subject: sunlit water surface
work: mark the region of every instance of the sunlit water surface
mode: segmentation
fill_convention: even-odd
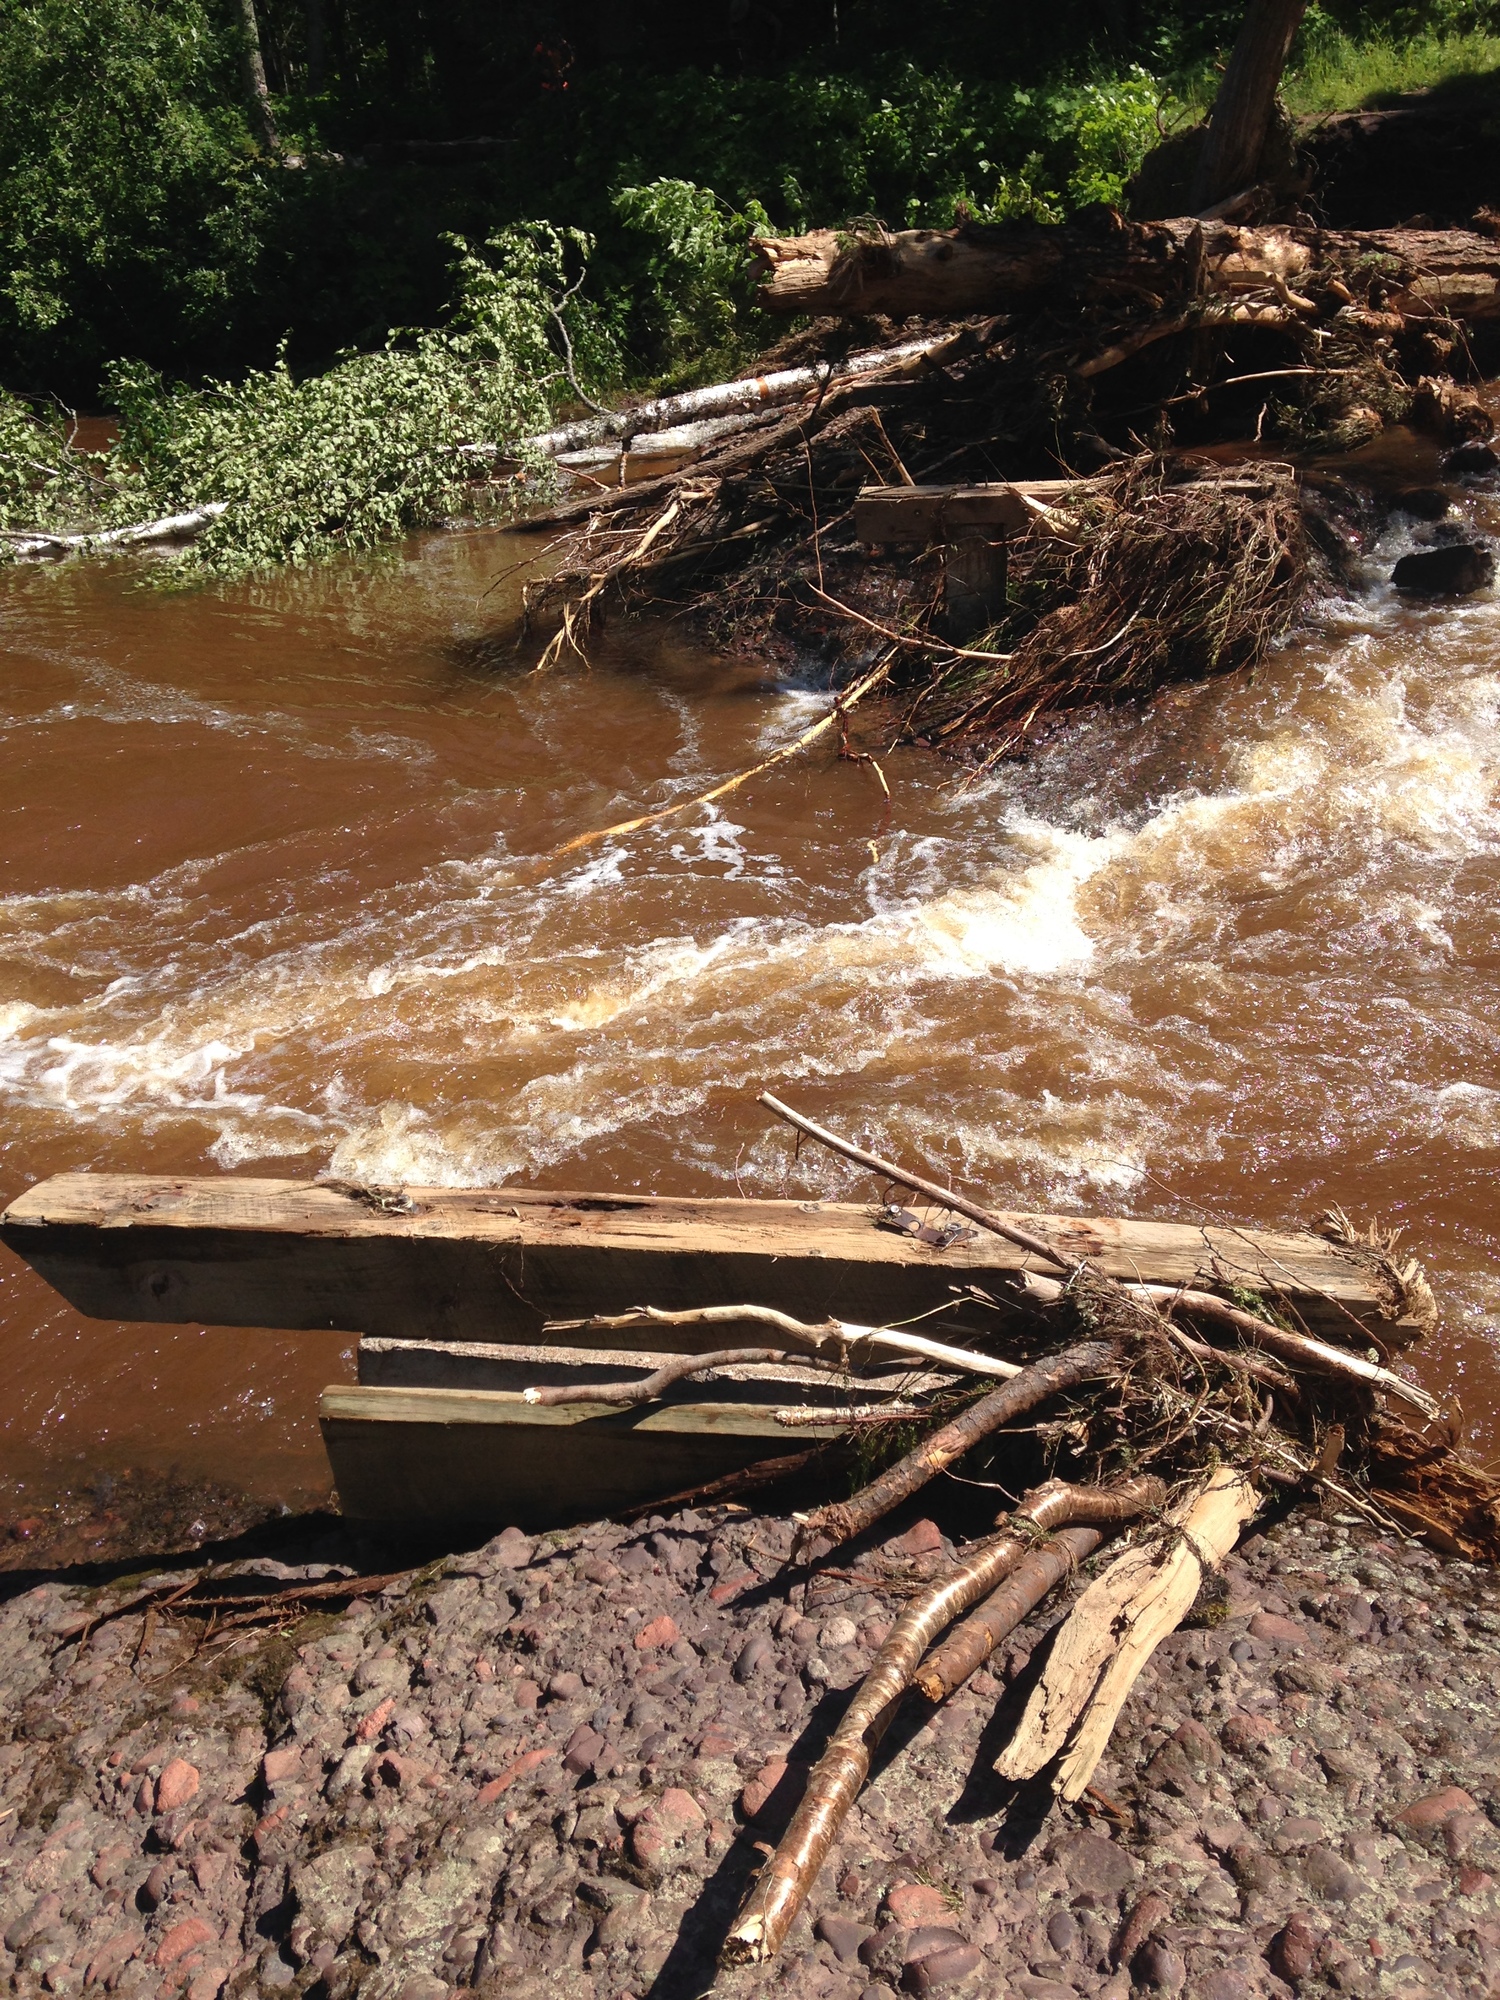
[[[488,586],[519,551],[497,534],[429,538],[397,560],[196,595],[140,589],[137,571],[83,565],[1,572],[0,1197],[60,1169],[334,1174],[381,1182],[653,1189],[697,1194],[869,1191],[824,1156],[801,1159],[753,1103],[767,1085],[887,1152],[1003,1203],[1290,1225],[1333,1203],[1402,1224],[1430,1264],[1446,1320],[1419,1366],[1492,1439],[1500,1378],[1494,1170],[1500,1138],[1499,602],[1403,606],[1381,580],[1411,538],[1395,531],[1371,554],[1367,585],[1257,671],[1129,714],[1080,722],[1034,760],[967,789],[925,752],[890,754],[891,815],[870,772],[823,743],[723,803],[543,867],[533,860],[573,834],[697,791],[805,729],[823,697],[702,653],[671,626],[605,634],[590,664],[532,676],[501,643],[514,599]],[[314,1413],[318,1388],[351,1372],[348,1337],[87,1322],[0,1252],[4,1505],[35,1503],[123,1466],[212,1480],[297,1506],[327,1490]],[[1476,526],[1500,526],[1495,502],[1470,499]]]

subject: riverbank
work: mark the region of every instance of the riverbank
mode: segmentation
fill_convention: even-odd
[[[918,1521],[806,1587],[782,1577],[791,1523],[722,1509],[528,1539],[512,1530],[334,1609],[212,1638],[200,1619],[108,1615],[126,1591],[41,1581],[0,1610],[0,1682],[11,1741],[0,1749],[0,1964],[14,1992],[233,1995],[280,1990],[430,2000],[467,1988],[494,1995],[688,1996],[706,1990],[723,1933],[816,1748],[906,1593],[948,1553],[937,1526]],[[1250,1538],[1229,1562],[1223,1616],[1166,1641],[1129,1702],[1085,1816],[990,1774],[1006,1713],[1058,1608],[1016,1633],[1001,1663],[935,1712],[912,1697],[770,1980],[801,1997],[1001,1989],[1035,2000],[1119,2000],[1136,1988],[1206,2000],[1330,1991],[1358,1996],[1488,1995],[1500,1976],[1500,1677],[1494,1661],[1500,1590],[1493,1573],[1384,1541],[1347,1520],[1303,1513]],[[379,1570],[389,1554],[331,1523],[319,1541],[244,1562],[243,1592]],[[718,1993],[761,1991],[765,1973],[718,1973]]]

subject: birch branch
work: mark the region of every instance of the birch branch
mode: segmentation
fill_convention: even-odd
[[[831,1503],[807,1516],[799,1526],[798,1543],[804,1547],[820,1536],[836,1546],[865,1531],[1004,1424],[1055,1395],[1082,1382],[1119,1373],[1120,1348],[1112,1341],[1092,1341],[1077,1344],[1029,1365],[1006,1384],[924,1439],[917,1447],[847,1501]]]
[[[25,530],[0,531],[0,538],[10,542],[17,557],[57,555],[188,539],[201,532],[227,510],[228,502],[211,502],[195,509],[133,525],[106,530],[57,532]]]
[[[1031,1549],[992,1595],[984,1600],[924,1661],[913,1683],[924,1697],[935,1703],[944,1700],[983,1666],[996,1649],[1058,1583],[1068,1576],[1101,1545],[1104,1536],[1102,1528],[1082,1525],[1062,1529],[1055,1537]]]
[[[820,1355],[831,1351],[842,1362],[853,1358],[857,1351],[903,1358],[987,1378],[1019,1376],[1023,1372],[1019,1365],[895,1329],[875,1328],[831,1318],[818,1324],[804,1323],[772,1308],[745,1304],[670,1311],[647,1306],[634,1308],[622,1314],[546,1322],[543,1332],[608,1331],[652,1325],[669,1327],[751,1323],[772,1326],[805,1351]]]
[[[900,1615],[809,1779],[807,1790],[778,1848],[761,1873],[725,1943],[725,1957],[731,1962],[763,1962],[777,1953],[868,1774],[871,1761],[932,1638],[985,1594],[1032,1549],[1030,1529],[1053,1529],[1074,1520],[1125,1515],[1160,1502],[1161,1483],[1147,1479],[1113,1492],[1054,1483],[1028,1496],[1011,1518],[1014,1528],[985,1543],[914,1602]]]

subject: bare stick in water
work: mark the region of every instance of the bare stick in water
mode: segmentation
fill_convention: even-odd
[[[1070,1274],[1075,1267],[1072,1262],[1042,1238],[953,1191],[911,1173],[856,1146],[795,1111],[767,1092],[761,1094],[758,1101],[793,1127],[868,1171],[920,1194],[939,1205],[944,1206]]]

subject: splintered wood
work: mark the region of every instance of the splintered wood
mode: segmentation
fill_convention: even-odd
[[[1076,1801],[1087,1788],[1128,1695],[1155,1648],[1188,1614],[1206,1576],[1220,1566],[1260,1502],[1246,1474],[1225,1466],[1169,1517],[1178,1532],[1164,1547],[1147,1545],[1129,1550],[1084,1592],[1064,1624],[1012,1739],[994,1763],[998,1776],[1017,1781],[1032,1778],[1062,1752],[1057,1781],[1062,1797]]]

